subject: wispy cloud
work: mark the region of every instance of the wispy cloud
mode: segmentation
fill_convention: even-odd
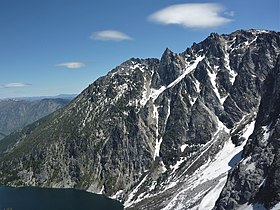
[[[0,84],[0,88],[20,88],[24,87],[31,86],[31,84],[25,83],[9,83],[1,85]]]
[[[235,13],[234,11],[225,11],[224,14],[230,17],[234,17]]]
[[[133,40],[133,38],[132,38],[126,34],[122,32],[113,30],[105,30],[103,31],[98,31],[91,34],[90,38],[94,40],[107,41],[118,41]]]
[[[149,16],[148,19],[150,21],[162,24],[176,24],[181,25],[188,28],[209,28],[223,25],[232,21],[232,20],[221,15],[225,10],[223,6],[219,4],[215,3],[189,3],[185,4],[179,4],[170,6],[156,12]],[[231,11],[229,16],[233,16],[235,14]]]
[[[56,64],[57,67],[62,67],[70,69],[76,69],[80,68],[85,67],[85,64],[81,62],[66,62],[64,63]]]

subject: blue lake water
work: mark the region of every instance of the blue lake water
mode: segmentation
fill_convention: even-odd
[[[31,187],[15,188],[6,187],[0,186],[0,210],[122,210],[123,208],[122,204],[117,201],[108,198],[104,196],[73,189],[51,189]]]

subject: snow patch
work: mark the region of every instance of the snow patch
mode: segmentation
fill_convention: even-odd
[[[159,96],[159,95],[167,89],[168,89],[176,85],[192,71],[196,68],[199,62],[203,60],[205,56],[198,56],[195,61],[191,62],[193,63],[191,64],[188,62],[184,71],[181,75],[167,86],[162,86],[158,89],[151,88],[150,93],[148,93],[147,89],[144,89],[144,93],[143,91],[142,96],[141,102],[140,100],[141,105],[145,105],[149,100],[151,97],[153,101],[154,102]],[[195,84],[196,90],[199,91],[200,91],[200,85],[198,81],[196,81]]]
[[[230,60],[228,50],[229,46],[227,45],[226,44],[224,55],[225,55],[224,59],[225,65],[225,67],[228,71],[230,75],[230,81],[233,86],[234,83],[237,75],[238,75],[235,71],[231,69],[230,64]]]
[[[183,151],[184,153],[185,148],[189,145],[185,144],[183,144],[180,148],[182,153]]]
[[[82,124],[82,128],[85,127],[86,123],[86,122],[90,122],[91,119],[89,118],[91,113],[92,113],[93,109],[93,108],[92,104],[90,104],[87,109],[86,111],[86,115],[84,119],[83,120]]]
[[[153,116],[155,120],[156,134],[156,139],[155,137],[156,141],[154,154],[154,158],[153,156],[154,160],[155,160],[156,157],[159,157],[160,147],[162,142],[162,138],[159,139],[159,135],[158,120],[159,120],[158,117],[159,119],[158,106],[157,108],[154,104],[153,110],[154,108],[153,112]]]
[[[150,191],[154,190],[157,184],[157,181],[153,181],[151,186],[149,187],[149,191]]]
[[[161,136],[161,138],[159,138],[159,117],[158,108],[160,107],[156,107],[154,104],[153,109],[153,118],[155,119],[156,135],[156,142],[154,156],[154,161],[156,157],[159,157],[160,149],[161,144],[163,140]],[[167,114],[165,122],[166,125],[168,119],[170,115],[170,100],[168,100],[168,105]]]
[[[160,147],[162,142],[162,138],[160,138],[160,139],[156,141],[155,151],[154,155],[154,159],[157,157],[159,157]]]
[[[200,153],[200,154],[194,161],[193,159],[193,163],[189,165],[185,171],[186,171],[202,156],[208,149],[209,148],[214,144],[216,139],[219,138],[220,133],[221,131],[225,131],[225,132],[229,133],[229,129],[221,122],[217,116],[216,117],[216,118],[218,125],[217,131],[215,132],[211,140],[205,144],[204,149],[204,151]],[[235,146],[231,141],[231,143],[233,146],[234,147]],[[235,151],[233,147],[233,149],[231,147],[231,150]]]
[[[273,207],[271,210],[279,210],[280,208],[280,202],[278,203],[274,206]]]
[[[178,192],[163,210],[179,209],[180,205],[184,204],[185,200],[184,199],[185,193],[191,190],[203,185],[209,181],[217,179],[219,176],[219,181],[213,186],[208,189],[209,191],[202,200],[199,205],[192,209],[211,209],[214,205],[226,181],[227,177],[227,172],[241,159],[240,155],[247,141],[245,141],[239,146],[235,146],[229,138],[225,143],[221,151],[216,155],[214,159],[208,159],[208,161],[198,169],[195,173],[190,176],[186,177],[184,185],[187,186]],[[218,136],[221,130],[227,129],[222,123],[223,122],[218,121],[218,131],[216,132],[208,146],[212,144]],[[247,138],[252,133],[255,121],[249,124],[249,126],[245,127],[244,133]],[[190,198],[192,202],[197,202],[202,197],[201,192],[199,194],[194,196]],[[172,188],[173,186],[177,185],[179,180],[171,182],[168,188]]]
[[[188,74],[196,68],[199,62],[203,60],[206,57],[204,56],[200,56],[198,57],[197,57],[195,61],[190,65],[187,67],[186,68],[183,74],[178,77],[177,79],[170,83],[167,87],[168,88],[172,87],[179,83],[181,80],[185,78],[187,74]]]
[[[251,156],[250,156],[246,158],[242,161],[242,165],[243,163],[244,165],[249,161],[251,160]]]
[[[85,191],[98,194],[103,194],[104,188],[104,184],[102,187],[99,191],[97,191],[98,189],[98,185],[93,183],[88,187],[89,188]]]
[[[105,188],[104,185],[103,185],[100,191],[96,193],[99,194],[103,194]]]
[[[125,83],[121,85],[119,87],[118,85],[117,91],[118,93],[114,100],[117,101],[128,89],[128,84]]]
[[[151,88],[149,91],[144,87],[144,91],[142,93],[142,99],[140,100],[140,104],[143,106],[145,106],[147,102],[148,102],[151,98],[154,103],[157,98],[158,98],[160,94],[166,90],[166,88],[167,87],[163,86],[158,89]]]
[[[138,203],[134,201],[133,200],[133,199],[138,191],[138,190],[140,187],[146,180],[148,176],[148,174],[147,174],[136,187],[137,188],[133,188],[135,189],[128,195],[128,199],[126,200],[124,204],[125,208],[127,208],[135,203]]]
[[[247,166],[246,171],[249,170],[254,171],[256,167],[256,163],[254,162],[251,163]]]
[[[161,89],[151,89],[151,94],[149,98],[152,98],[153,102],[158,98],[160,94],[166,90],[166,88],[167,87],[163,86],[161,87],[159,88]]]
[[[185,157],[180,157],[180,160],[177,161],[175,165],[172,166],[171,164],[170,167],[172,170],[171,174],[173,174],[180,166],[184,161],[186,161],[187,158]]]
[[[246,45],[244,46],[249,46],[253,44],[257,39],[259,37],[256,36],[250,43],[248,40],[244,43]]]
[[[256,29],[258,30],[253,29],[255,30],[250,30],[248,31],[255,35],[264,33],[268,33],[271,31],[265,30]]]
[[[226,182],[227,178],[226,176],[221,179],[220,179],[218,184],[211,190],[205,195],[200,204],[198,208],[198,210],[204,210],[209,209],[209,210],[214,208],[216,200],[218,199],[221,192]]]
[[[145,82],[144,80],[144,89],[142,93],[142,99],[140,100],[140,104],[143,106],[146,104],[149,99],[149,95],[148,91],[146,87],[146,80],[144,77]]]
[[[201,90],[200,86],[200,82],[196,79],[195,78],[194,83],[195,87],[197,92],[199,93]]]
[[[252,121],[250,124],[245,127],[245,131],[242,136],[243,137],[247,140],[248,140],[250,135],[253,133],[255,125],[255,121]]]
[[[193,106],[196,101],[198,97],[196,97],[190,100],[191,107],[192,106]]]
[[[207,70],[210,80],[211,83],[214,91],[215,93],[215,94],[219,100],[221,104],[223,104],[226,98],[227,97],[224,97],[222,98],[219,92],[217,87],[216,80],[217,74],[213,71],[214,72],[210,72],[207,68]]]
[[[200,176],[200,180],[203,181],[205,181],[213,179],[225,173],[231,169],[232,167],[230,163],[233,158],[242,151],[244,146],[246,142],[243,142],[243,144],[237,147],[230,141],[230,140],[226,142],[222,150],[217,156],[214,162],[210,164],[207,168],[203,170]]]
[[[194,81],[195,88],[197,93],[199,94],[201,90],[200,83],[196,78]],[[196,97],[192,98],[190,98],[190,103],[192,107],[196,101],[198,97],[197,95]]]
[[[266,142],[268,139],[270,135],[269,126],[262,126],[263,132],[264,130],[262,142]]]
[[[164,163],[162,162],[164,161],[160,161],[161,169],[162,169],[161,173],[165,173],[167,170],[167,169]]]
[[[130,73],[137,69],[137,68],[142,72],[144,72],[147,67],[144,64],[135,62],[136,61],[131,61],[128,63],[126,63],[118,67],[118,69],[109,76],[112,78],[117,74],[130,75]]]
[[[134,65],[129,67],[131,68],[129,69],[134,70],[138,68],[141,72],[144,72],[144,68],[146,68],[144,66],[138,63],[133,62]]]
[[[210,200],[211,195],[214,198],[218,197],[220,192],[224,185],[226,181],[227,176],[227,172],[232,168],[232,160],[238,161],[236,157],[242,151],[244,146],[246,142],[239,146],[235,147],[235,146],[229,138],[225,143],[222,150],[217,154],[214,160],[210,160],[202,166],[191,176],[186,178],[185,183],[188,187],[178,192],[164,209],[165,210],[181,209],[179,207],[180,203],[185,202],[182,198],[184,198],[184,193],[201,185],[202,185],[208,181],[216,179],[217,177],[221,177],[220,181],[211,190],[206,196],[201,204],[201,210],[203,206],[209,206],[214,204],[216,200]],[[169,189],[177,185],[179,180],[176,182],[171,182],[168,186]],[[196,194],[197,200],[199,200],[201,196]],[[194,196],[192,199],[194,202]],[[204,208],[207,209],[209,208]]]
[[[215,115],[218,126],[218,129],[216,133],[220,132],[219,131],[223,130],[228,133],[230,133],[230,129],[229,129],[221,122],[219,118]]]
[[[118,200],[119,197],[121,197],[124,191],[122,190],[118,190],[120,191],[117,191],[114,195],[109,198],[113,199]]]
[[[265,184],[266,180],[266,178],[264,178],[262,182],[259,184],[259,188]]]

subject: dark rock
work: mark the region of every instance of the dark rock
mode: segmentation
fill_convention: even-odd
[[[161,209],[167,205],[177,192],[184,190],[186,198],[195,199],[184,203],[186,209],[198,205],[202,198],[194,197],[200,193],[210,191],[224,175],[208,180],[193,189],[182,189],[188,179],[195,180],[194,174],[199,171],[204,164],[215,160],[217,154],[230,139],[238,146],[244,141],[241,131],[250,123],[258,111],[255,133],[249,139],[242,156],[243,160],[230,173],[226,184],[216,204],[216,209],[235,209],[247,202],[261,201],[270,207],[278,200],[278,171],[278,167],[270,167],[279,163],[276,155],[278,147],[279,83],[275,73],[278,69],[277,58],[280,51],[280,33],[251,30],[245,31],[240,30],[229,35],[211,34],[208,38],[179,54],[174,53],[166,49],[161,59],[131,59],[125,62],[94,82],[66,107],[45,119],[26,127],[22,131],[6,137],[0,146],[0,184],[13,185],[26,185],[72,187],[99,192],[103,189],[103,193],[113,197],[118,191],[118,199],[131,202],[138,200],[132,208],[139,209]],[[264,197],[262,193],[271,193],[271,189],[277,192],[272,198]],[[259,188],[265,178],[269,187]],[[264,141],[265,133],[274,131],[272,135]],[[272,86],[268,80],[273,81]],[[259,109],[261,97],[262,101]]]

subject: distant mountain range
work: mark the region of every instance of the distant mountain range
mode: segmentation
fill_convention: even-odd
[[[126,209],[162,209],[166,210],[181,209],[203,210],[260,209],[279,209],[280,205],[280,55],[280,33],[266,30],[239,30],[227,35],[213,33],[203,41],[178,54],[166,49],[160,59],[153,58],[145,59],[132,58],[109,72],[106,76],[99,78],[66,106],[0,141],[0,184],[19,186],[60,187],[65,188],[71,187],[104,194],[122,202]]]
[[[42,96],[26,97],[20,97],[8,98],[0,99],[0,101],[9,100],[23,100],[30,101],[46,99],[57,99],[55,98],[63,99],[67,99],[71,100],[75,98],[78,94],[58,94],[60,95],[52,96]]]
[[[18,130],[33,122],[59,109],[68,104],[73,97],[69,95],[63,95],[64,98],[58,98],[54,97],[53,99],[38,99],[39,97],[10,99],[0,100],[0,139],[8,135],[13,132]]]

